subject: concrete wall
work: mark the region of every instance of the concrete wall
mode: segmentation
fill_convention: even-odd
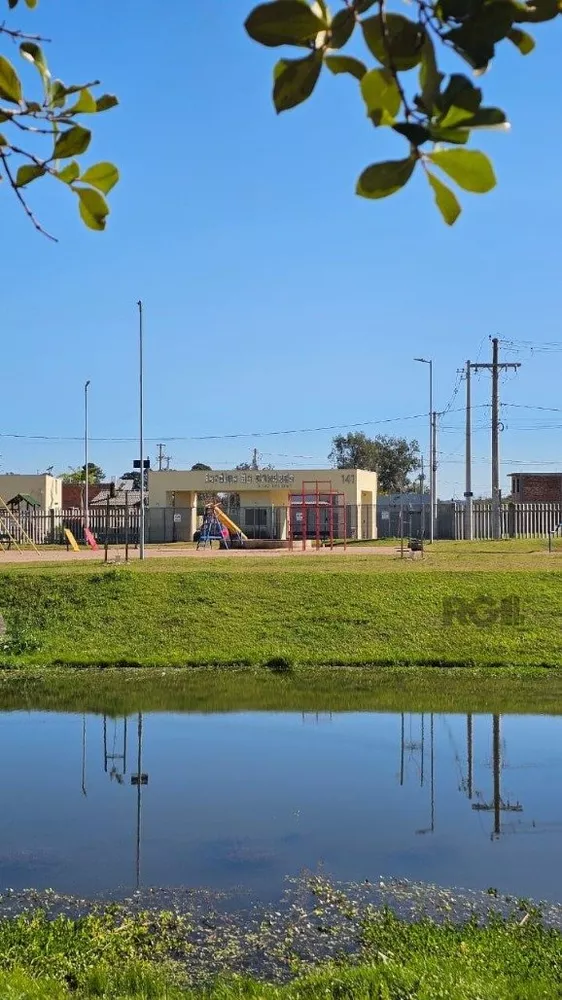
[[[62,479],[46,475],[33,475],[5,474],[0,476],[0,497],[7,502],[18,494],[25,494],[31,496],[40,503],[43,510],[58,509],[62,508]]]

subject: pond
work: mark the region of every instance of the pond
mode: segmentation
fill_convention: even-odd
[[[562,717],[357,713],[312,714],[260,712],[212,714],[145,714],[117,720],[101,716],[36,712],[0,712],[1,805],[0,812],[0,889],[53,888],[59,892],[86,895],[131,891],[134,887],[207,887],[218,891],[241,887],[263,901],[273,901],[281,894],[284,876],[310,870],[344,881],[373,881],[388,876],[484,890],[491,886],[516,895],[551,900],[562,899]]]

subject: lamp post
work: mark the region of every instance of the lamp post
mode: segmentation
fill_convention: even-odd
[[[435,459],[433,443],[434,436],[433,431],[433,363],[432,359],[426,359],[422,357],[416,357],[415,361],[429,365],[429,454],[430,476],[430,544],[434,539],[434,523],[435,491],[434,487],[435,483]]]
[[[144,477],[144,430],[143,426],[144,414],[144,382],[143,359],[143,305],[141,300],[137,302],[139,313],[139,412],[140,428],[139,432],[140,468],[140,500],[139,523],[139,559],[145,560],[145,500]]]
[[[89,529],[89,460],[88,449],[89,442],[88,415],[88,389],[90,385],[90,380],[86,380],[84,387],[84,465],[85,479],[84,502],[84,527],[85,531]]]

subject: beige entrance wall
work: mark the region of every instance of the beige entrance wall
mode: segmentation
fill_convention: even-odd
[[[376,537],[377,473],[363,470],[347,470],[325,469],[321,470],[279,470],[177,471],[173,470],[149,471],[148,480],[149,501],[150,507],[176,507],[191,510],[191,531],[196,523],[197,495],[201,493],[220,492],[240,493],[243,506],[265,506],[288,507],[291,494],[301,492],[305,481],[307,492],[314,492],[314,483],[321,482],[320,491],[328,489],[328,481],[332,490],[341,494],[346,505],[357,508],[357,538]],[[286,537],[286,518],[281,537]]]

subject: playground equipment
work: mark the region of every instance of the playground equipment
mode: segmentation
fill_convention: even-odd
[[[347,511],[345,494],[333,489],[331,480],[315,480],[313,481],[303,481],[300,493],[290,494],[289,501],[288,534],[289,548],[293,549],[294,541],[300,538],[303,551],[307,546],[307,540],[314,540],[317,549],[326,544],[332,550],[336,538],[342,539],[344,550],[347,546]]]
[[[557,524],[553,529],[549,531],[548,536],[548,551],[552,553],[553,547],[553,541],[554,537],[562,536],[562,522]]]
[[[14,547],[21,552],[23,543],[31,546],[38,555],[39,551],[33,540],[25,530],[21,520],[14,511],[10,509],[4,500],[0,497],[0,544],[3,549]]]
[[[221,548],[230,549],[231,535],[241,544],[248,538],[235,523],[222,510],[219,504],[208,504],[205,508],[204,516],[197,543],[197,549],[208,546],[212,547],[212,540],[219,541]]]

